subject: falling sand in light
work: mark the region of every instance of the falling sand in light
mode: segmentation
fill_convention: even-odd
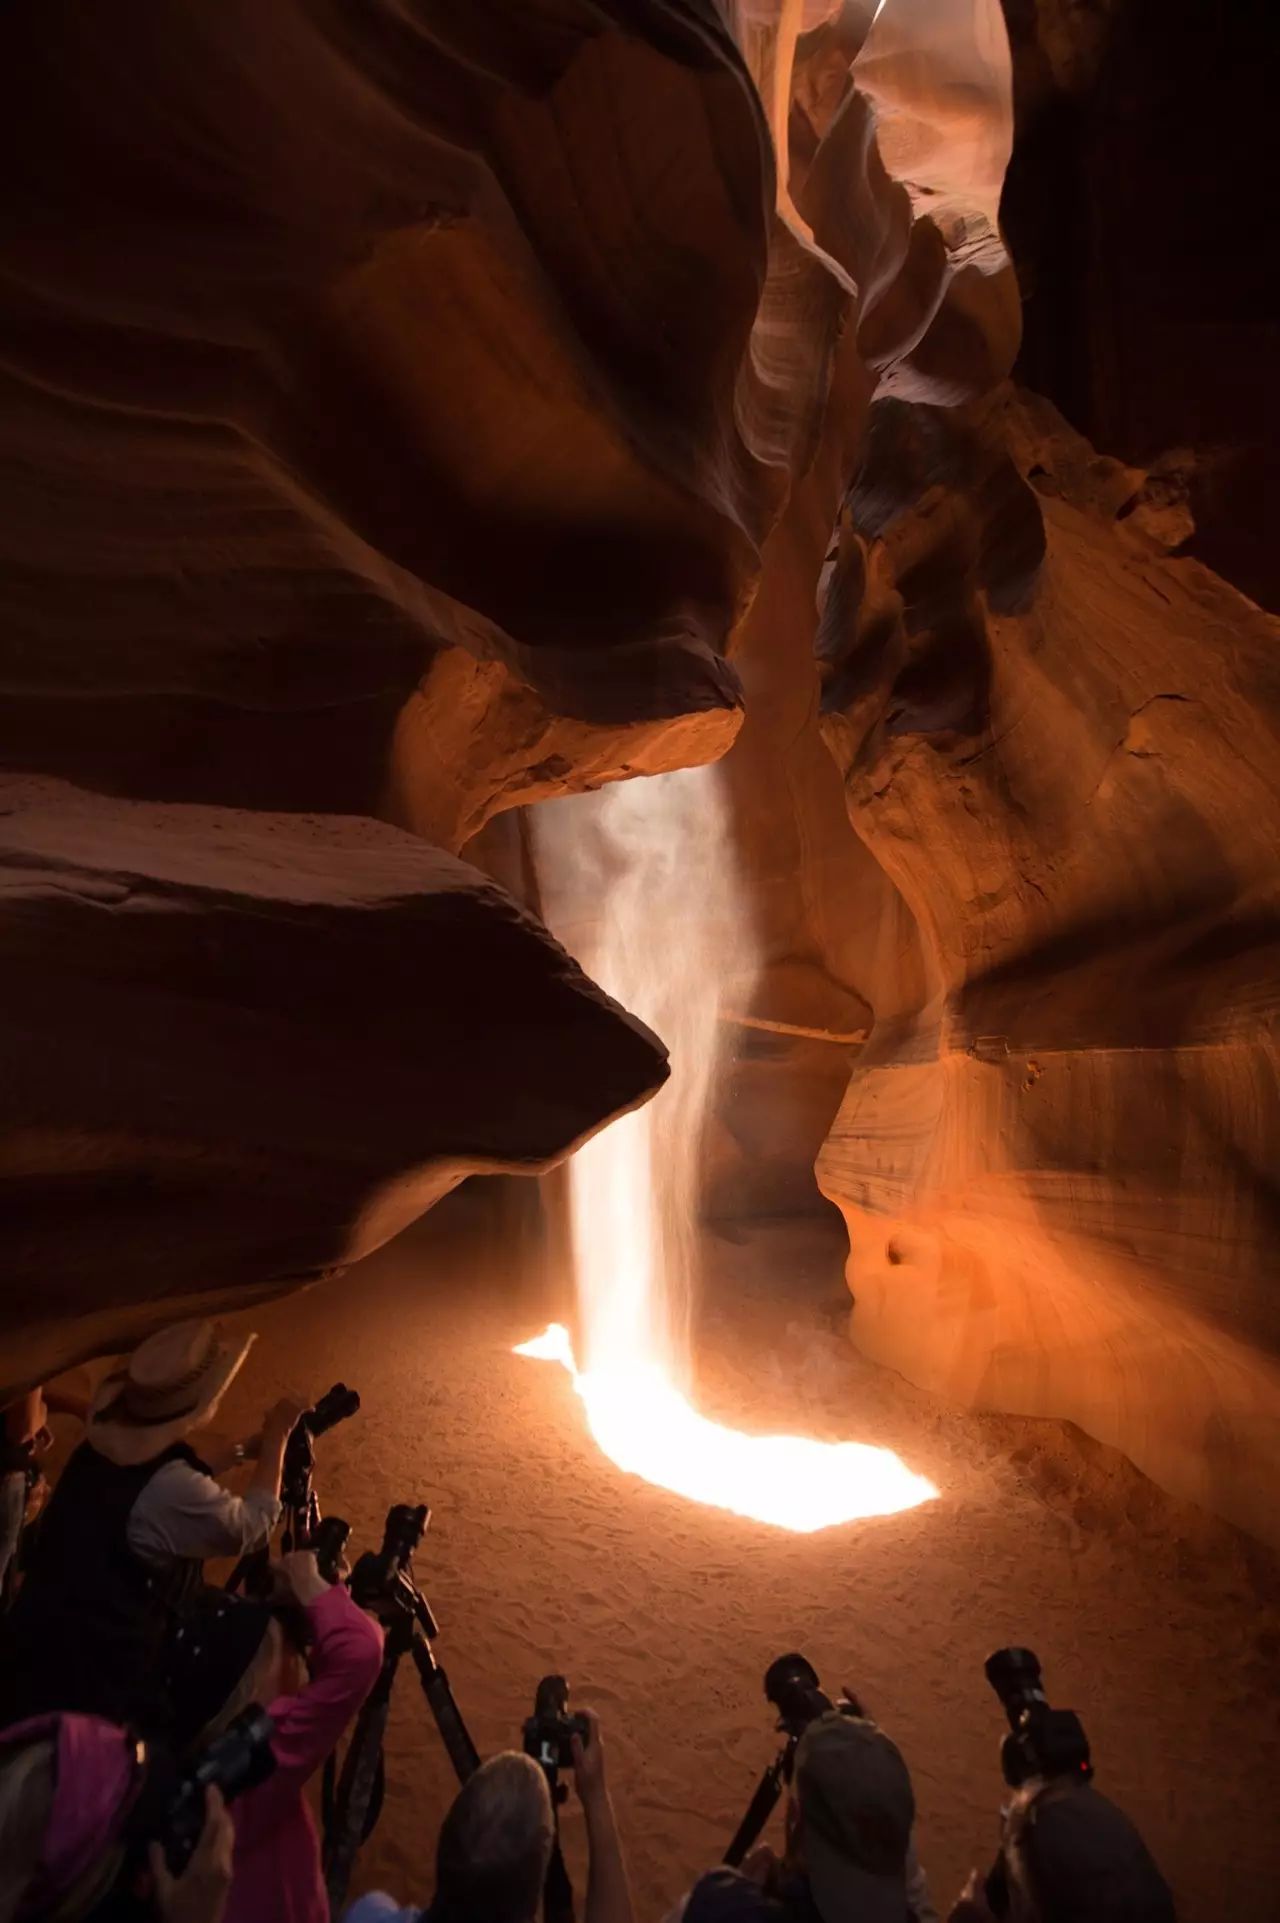
[[[739,1007],[749,996],[755,970],[754,940],[746,918],[720,771],[710,767],[621,783],[533,811],[546,921],[609,993],[650,1025],[671,1049],[671,1080],[649,1104],[607,1127],[577,1152],[570,1167],[572,1239],[585,1366],[578,1370],[567,1331],[557,1323],[516,1353],[561,1363],[570,1371],[597,1444],[619,1467],[687,1498],[800,1532],[907,1509],[938,1494],[890,1451],[864,1444],[744,1434],[706,1419],[689,1403],[691,1306],[698,1275],[698,1195],[702,1137],[721,1042],[727,1031],[720,1014],[728,990]]]

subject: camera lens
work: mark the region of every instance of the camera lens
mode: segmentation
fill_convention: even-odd
[[[764,1679],[764,1693],[767,1701],[781,1709],[783,1696],[791,1697],[798,1688],[807,1690],[820,1688],[819,1678],[812,1665],[799,1653],[789,1653],[778,1658],[769,1666]]]
[[[542,1678],[537,1687],[535,1698],[535,1716],[541,1719],[547,1718],[554,1719],[563,1716],[566,1712],[569,1695],[569,1685],[562,1675],[550,1675]]]
[[[834,1707],[822,1690],[817,1674],[812,1665],[799,1653],[790,1653],[775,1660],[766,1672],[764,1686],[765,1698],[778,1710],[780,1724],[790,1735],[798,1737],[812,1720]]]
[[[1041,1665],[1034,1652],[1026,1648],[1010,1647],[997,1650],[987,1660],[983,1668],[987,1680],[1011,1718],[1030,1702],[1044,1702]]]
[[[323,1434],[337,1424],[357,1413],[360,1407],[360,1398],[358,1393],[340,1382],[333,1385],[301,1419],[313,1438]]]

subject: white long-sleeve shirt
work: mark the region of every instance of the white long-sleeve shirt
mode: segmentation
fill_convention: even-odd
[[[252,1488],[241,1498],[181,1460],[165,1463],[150,1479],[130,1510],[126,1532],[129,1546],[141,1560],[161,1568],[176,1558],[202,1559],[241,1555],[266,1541],[280,1516],[282,1504],[275,1498]]]

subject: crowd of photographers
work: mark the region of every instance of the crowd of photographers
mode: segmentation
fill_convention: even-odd
[[[50,1494],[40,1469],[50,1411],[37,1391],[5,1410],[0,1478],[0,1923],[327,1923],[570,1923],[575,1902],[558,1843],[558,1810],[572,1780],[584,1814],[588,1847],[585,1923],[633,1923],[632,1902],[605,1774],[606,1747],[595,1715],[570,1715],[563,1678],[542,1679],[520,1751],[480,1760],[432,1647],[437,1628],[411,1569],[427,1510],[393,1508],[381,1548],[346,1564],[346,1524],[320,1516],[311,1477],[315,1437],[358,1408],[358,1397],[339,1384],[313,1407],[277,1402],[257,1435],[221,1452],[196,1446],[248,1349],[195,1320],[150,1337],[86,1404],[53,1405],[85,1420],[85,1433]],[[667,1923],[940,1923],[914,1848],[915,1800],[907,1762],[849,1692],[832,1704],[806,1660],[780,1657],[764,1680],[782,1738],[720,1866],[698,1878]],[[1084,1731],[1072,1713],[1049,1708],[1030,1652],[1002,1650],[987,1665],[1011,1726],[1002,1757],[1008,1793],[995,1863],[974,1875],[946,1914],[950,1923],[1173,1923],[1171,1895],[1131,1822],[1094,1787]],[[384,1790],[382,1736],[398,1664],[408,1656],[462,1786],[438,1830],[434,1892],[345,1900],[357,1854],[377,1820]],[[779,1856],[758,1843],[765,1822],[785,1796],[785,1845]],[[212,1587],[205,1563],[237,1558],[230,1583]],[[239,1495],[220,1480],[238,1463],[248,1475]],[[321,1778],[319,1826],[306,1790]]]

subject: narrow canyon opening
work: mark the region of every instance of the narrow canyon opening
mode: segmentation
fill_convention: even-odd
[[[184,1635],[185,1578],[222,1580],[223,1553],[131,1538],[133,1490],[109,1475],[96,1399],[128,1356],[175,1327],[208,1358],[256,1338],[205,1433],[183,1398],[201,1363],[158,1392],[187,1413],[142,1480],[227,1463],[227,1514],[255,1480],[280,1400],[296,1414],[339,1376],[362,1406],[315,1445],[315,1494],[375,1552],[392,1504],[431,1505],[415,1568],[440,1622],[437,1648],[481,1755],[519,1748],[536,1684],[557,1671],[600,1713],[635,1913],[588,1923],[652,1923],[718,1860],[775,1753],[765,1666],[801,1650],[833,1695],[847,1684],[899,1744],[914,1781],[915,1839],[943,1914],[973,1867],[990,1863],[1009,1789],[983,1659],[1030,1645],[1052,1701],[1083,1718],[1098,1783],[1134,1819],[1191,1923],[1275,1923],[1280,1835],[1266,1791],[1280,1768],[1280,737],[1274,451],[1261,398],[1280,356],[1254,200],[1273,117],[1261,15],[1193,0],[5,0],[0,6],[0,1689],[37,1671],[7,1637],[66,1516],[117,1525],[110,1561]],[[381,1815],[351,1889],[418,1907],[431,1895],[437,1829],[457,1787],[419,1692],[392,1695]],[[562,1811],[566,1858],[581,1893],[590,1842],[581,1808]],[[67,1648],[96,1650],[90,1582]],[[325,1577],[321,1609],[361,1611]]]

